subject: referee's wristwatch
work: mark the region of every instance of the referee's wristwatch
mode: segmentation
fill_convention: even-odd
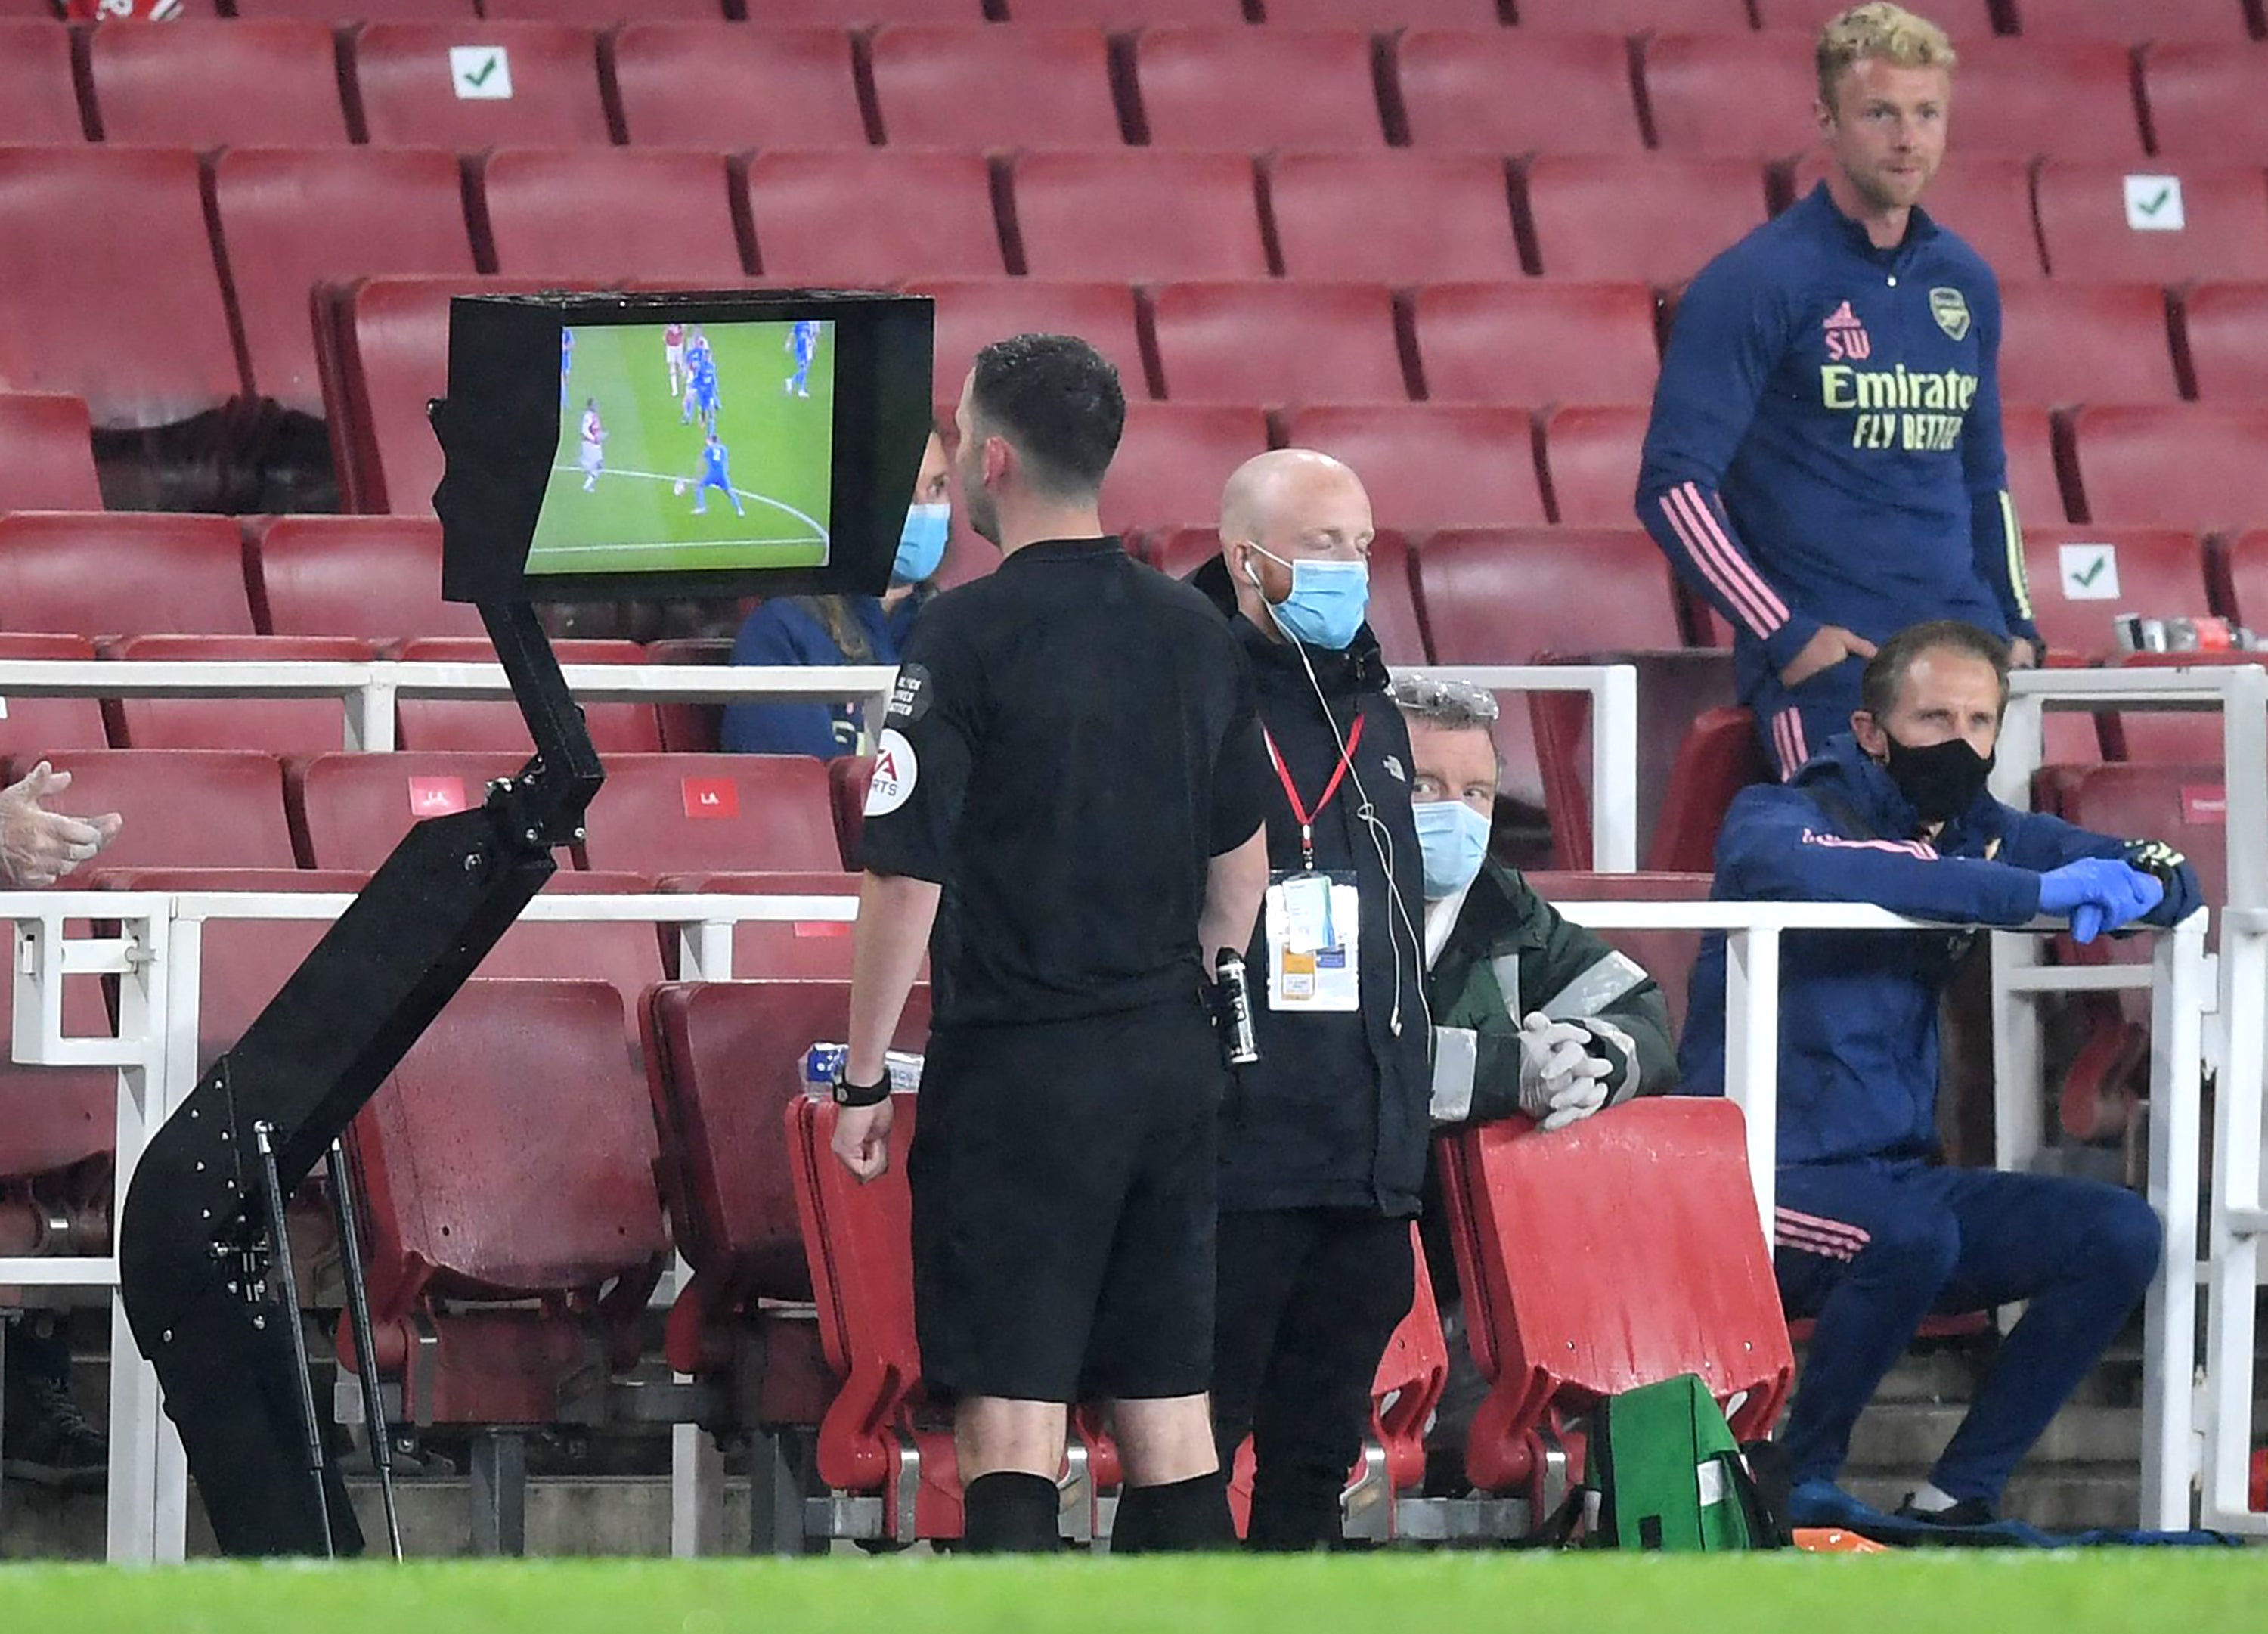
[[[887,1101],[892,1092],[891,1076],[887,1065],[877,1081],[869,1085],[855,1084],[849,1077],[846,1063],[845,1070],[836,1078],[831,1097],[838,1106],[849,1108],[867,1108]]]

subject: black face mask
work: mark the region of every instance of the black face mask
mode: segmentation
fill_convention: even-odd
[[[1905,745],[1885,732],[1888,747],[1887,772],[1923,821],[1947,821],[1965,813],[1984,790],[1996,757],[1980,756],[1966,740],[1957,737],[1923,748]]]

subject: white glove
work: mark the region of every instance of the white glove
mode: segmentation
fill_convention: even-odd
[[[1521,1046],[1520,1107],[1529,1116],[1541,1119],[1549,1113],[1552,1098],[1588,1059],[1589,1034],[1578,1024],[1551,1020],[1539,1012],[1524,1017],[1519,1038]]]
[[[1560,1086],[1550,1100],[1550,1111],[1540,1122],[1540,1129],[1547,1133],[1587,1118],[1602,1108],[1608,1101],[1609,1089],[1604,1078],[1610,1069],[1607,1062],[1587,1055],[1572,1077],[1558,1080]]]

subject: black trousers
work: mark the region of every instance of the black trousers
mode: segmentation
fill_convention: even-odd
[[[1415,1298],[1409,1221],[1360,1210],[1314,1209],[1223,1213],[1219,1219],[1212,1414],[1224,1469],[1248,1433],[1254,1438],[1256,1468],[1248,1542],[1254,1548],[1297,1549],[1334,1545],[1341,1540],[1340,1498],[1370,1420],[1373,1381],[1387,1343]]]

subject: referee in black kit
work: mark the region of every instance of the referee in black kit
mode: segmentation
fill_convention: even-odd
[[[867,1179],[887,1164],[890,1115],[884,1052],[929,944],[935,1012],[910,1157],[917,1326],[926,1384],[953,1402],[970,1551],[1054,1549],[1068,1403],[1109,1399],[1127,1476],[1112,1545],[1117,1552],[1229,1546],[1233,1542],[1208,1408],[1215,1292],[1217,1123],[1227,1076],[1204,995],[1218,953],[1246,946],[1267,880],[1263,822],[1270,783],[1248,662],[1226,625],[1200,594],[1133,561],[1100,526],[1096,495],[1124,423],[1115,368],[1077,338],[1024,334],[980,352],[957,407],[958,475],[971,525],[1004,551],[998,573],[938,596],[912,630],[880,737],[865,812],[848,1050],[835,1152]]]

